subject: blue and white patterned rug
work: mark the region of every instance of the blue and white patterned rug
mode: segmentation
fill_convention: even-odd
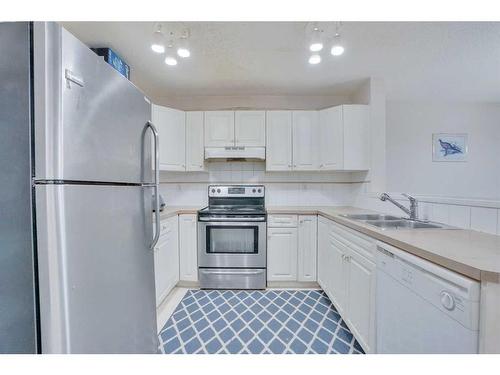
[[[189,290],[159,334],[160,351],[167,354],[176,353],[244,353],[248,354],[269,353],[279,354],[326,353],[359,354],[364,352],[323,290],[269,290],[263,291],[211,290]]]

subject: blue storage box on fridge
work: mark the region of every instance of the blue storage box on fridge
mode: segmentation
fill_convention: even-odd
[[[113,50],[109,48],[91,48],[97,55],[104,57],[104,60],[111,65],[115,69],[128,79],[130,79],[130,68],[128,64],[117,54]]]

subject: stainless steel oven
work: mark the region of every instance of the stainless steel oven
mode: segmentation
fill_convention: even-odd
[[[199,251],[199,265],[202,267],[266,267],[266,222],[236,222],[232,221],[210,222],[199,221],[198,225]]]
[[[200,284],[202,288],[233,289],[263,289],[266,285],[266,265],[267,261],[266,242],[266,213],[264,207],[264,186],[209,186],[209,206],[198,213],[198,259]]]

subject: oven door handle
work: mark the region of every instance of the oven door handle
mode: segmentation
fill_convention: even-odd
[[[234,218],[228,217],[230,218],[208,217],[199,217],[199,221],[206,222],[239,222],[243,223],[248,222],[262,222],[266,221],[266,217],[250,218]]]
[[[209,270],[203,269],[202,273],[209,274],[230,275],[255,275],[260,274],[264,272],[262,269],[258,270],[243,270],[239,271],[225,270]]]

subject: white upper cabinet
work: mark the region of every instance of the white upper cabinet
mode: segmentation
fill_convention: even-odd
[[[338,106],[319,111],[320,152],[320,169],[325,170],[334,170],[341,169],[343,162],[343,131],[342,110],[342,106]]]
[[[266,129],[266,124],[265,111],[246,111],[235,111],[235,146],[254,147],[265,147],[266,139],[265,133]]]
[[[271,171],[287,171],[292,170],[292,115],[291,111],[266,111],[266,170]]]
[[[206,111],[205,114],[204,128],[205,138],[205,147],[228,147],[234,146],[235,126],[234,127],[235,121],[234,111]]]
[[[319,111],[320,162],[320,170],[369,170],[369,105],[342,105]]]
[[[153,124],[157,127],[159,136],[159,142],[160,170],[177,171],[183,171],[186,169],[185,164],[185,112],[178,110],[156,105],[152,105],[152,118]]]
[[[292,111],[293,143],[293,170],[319,170],[319,149],[318,145],[319,139],[319,118],[318,111]]]
[[[200,171],[204,170],[204,112],[200,111],[191,111],[186,113],[186,171]]]

